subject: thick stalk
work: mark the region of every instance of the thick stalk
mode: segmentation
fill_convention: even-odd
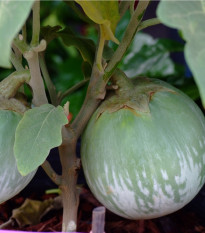
[[[136,0],[130,2],[130,11],[131,17],[134,13],[135,9],[135,1]]]
[[[60,156],[62,167],[62,184],[60,187],[62,191],[63,207],[63,222],[62,231],[66,232],[71,231],[76,231],[77,219],[77,213],[79,201],[79,196],[77,188],[77,180],[79,165],[80,167],[79,161],[76,156],[76,146],[77,140],[85,127],[88,121],[100,102],[105,96],[105,83],[103,80],[103,73],[99,71],[97,66],[95,63],[93,70],[84,103],[78,115],[72,124],[68,127],[64,127],[62,132],[63,136],[63,142],[59,149]]]
[[[77,227],[77,214],[79,202],[79,194],[77,188],[77,184],[78,170],[80,166],[79,161],[76,156],[76,141],[75,139],[67,141],[67,132],[65,128],[63,130],[63,139],[65,143],[62,144],[59,148],[59,150],[60,158],[62,166],[62,182],[60,186],[63,204],[63,217],[62,232],[69,232],[76,231]]]
[[[43,80],[41,74],[39,65],[39,61],[38,52],[32,51],[30,51],[26,53],[25,52],[24,56],[26,59],[29,65],[29,66],[31,77],[29,84],[31,86],[33,93],[33,99],[32,101],[35,106],[39,106],[43,104],[48,103],[44,86]]]
[[[86,125],[91,116],[98,106],[101,100],[103,100],[105,96],[106,92],[105,87],[106,87],[106,83],[103,79],[104,72],[101,72],[96,64],[94,64],[92,73],[89,85],[87,91],[86,97],[79,113],[73,122],[70,127],[75,133],[75,137],[77,138],[80,136]]]

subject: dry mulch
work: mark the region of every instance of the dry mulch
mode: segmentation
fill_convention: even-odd
[[[106,210],[106,215],[105,232],[108,233],[178,233],[205,233],[205,188],[203,188],[194,200],[184,208],[180,210],[173,214],[163,217],[157,219],[136,221],[124,219]],[[100,203],[96,200],[88,189],[84,188],[82,193],[80,197],[80,203],[78,217],[78,232],[89,232],[91,229],[92,211],[95,207],[100,206]],[[49,212],[42,218],[41,222],[33,226],[29,226],[19,227],[17,223],[14,223],[6,229],[41,232],[44,231],[50,232],[61,231],[62,215],[62,209],[58,210],[53,210]],[[20,194],[8,201],[1,205],[0,206],[0,224],[4,223],[10,218],[13,209],[17,208],[22,205],[26,198]],[[56,196],[52,194],[47,195],[43,193],[32,193],[29,197],[30,199],[39,200],[45,200]]]

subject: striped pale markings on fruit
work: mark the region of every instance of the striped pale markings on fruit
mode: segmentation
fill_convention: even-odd
[[[116,103],[116,106],[121,106],[120,109],[112,111],[113,105],[113,100],[107,99],[94,114],[90,120],[83,134],[81,151],[82,163],[88,185],[96,198],[110,210],[119,215],[131,219],[147,219],[159,217],[176,211],[183,207],[193,199],[203,185],[205,180],[205,120],[201,111],[195,103],[187,96],[175,88],[165,83],[158,80],[147,80],[140,79],[130,92],[133,93],[132,104],[136,101],[136,109],[127,108],[127,100],[125,100],[124,109],[120,98],[121,103]],[[139,96],[139,92],[148,99],[148,110],[142,106],[143,111],[140,111]],[[151,99],[148,93],[152,93]]]
[[[6,110],[0,110],[0,203],[2,203],[7,200],[8,200],[20,192],[31,180],[35,174],[36,170],[32,172],[26,176],[22,176],[19,172],[17,168],[16,161],[14,156],[13,149],[15,137],[15,131],[18,124],[22,117],[22,115],[18,113],[12,111]]]

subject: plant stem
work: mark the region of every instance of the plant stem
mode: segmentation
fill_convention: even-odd
[[[26,21],[22,28],[22,33],[24,42],[27,43],[27,34]]]
[[[40,1],[38,0],[36,0],[33,6],[33,21],[32,30],[33,28],[32,35],[31,46],[37,46],[39,42],[40,28]]]
[[[117,66],[120,62],[130,44],[136,32],[145,12],[146,8],[148,7],[149,1],[149,0],[146,1],[143,0],[139,1],[137,8],[131,18],[121,42],[114,54],[112,58],[108,64],[105,70],[104,80],[108,81],[108,79],[114,71]]]
[[[17,71],[21,71],[25,69],[24,68],[22,65],[21,60],[19,60],[19,57],[18,59],[12,50],[11,52],[11,54],[10,58],[11,62]]]
[[[63,204],[63,217],[62,232],[67,232],[76,231],[77,225],[77,214],[79,202],[79,193],[77,189],[77,183],[78,171],[80,167],[79,161],[76,156],[76,141],[75,139],[67,141],[67,133],[68,133],[64,127],[62,131],[63,138],[64,143],[60,146],[59,145],[59,150],[60,158],[62,166],[62,183],[60,186]]]
[[[47,86],[51,101],[51,103],[55,106],[59,105],[58,104],[58,100],[55,86],[54,86],[53,82],[52,82],[49,74],[48,71],[45,60],[45,56],[44,52],[42,52],[39,54],[39,58],[41,70],[46,84]]]
[[[60,158],[62,166],[62,184],[60,187],[62,191],[63,209],[63,219],[62,230],[63,232],[76,231],[77,223],[77,214],[79,202],[79,192],[77,188],[77,184],[78,170],[80,166],[76,155],[76,151],[77,141],[82,132],[91,116],[98,106],[100,102],[105,96],[105,90],[106,84],[103,79],[104,72],[100,71],[95,61],[93,67],[92,72],[86,95],[85,99],[80,111],[77,116],[74,120],[73,123],[68,125],[68,127],[63,127],[62,134],[63,138],[63,142],[59,149]]]
[[[3,96],[8,99],[14,97],[16,94],[18,90],[21,86],[23,84],[27,82],[29,82],[30,78],[30,74],[29,70],[23,70],[19,71],[16,71],[11,74],[0,82],[0,90],[1,96]]]
[[[142,30],[148,27],[153,26],[160,24],[161,24],[161,21],[157,18],[153,18],[151,19],[146,20],[142,22],[141,22],[137,30],[138,31]]]
[[[105,91],[106,84],[104,80],[103,79],[104,72],[101,72],[98,68],[96,64],[94,64],[91,76],[86,95],[84,102],[77,116],[74,120],[70,126],[75,133],[75,137],[77,138],[80,136],[86,125],[91,116],[96,109],[100,102],[104,99],[106,90]]]
[[[17,36],[15,39],[14,37],[13,43],[19,50],[23,55],[27,50],[28,52],[30,48],[29,45],[24,42],[24,40],[20,40]]]
[[[131,17],[134,13],[135,9],[135,0],[132,0],[130,3],[130,11]]]
[[[126,0],[122,0],[121,2],[120,0],[119,11],[120,17],[121,19],[127,10],[130,4],[130,2]]]
[[[11,226],[15,224],[15,223],[14,219],[10,218],[8,221],[0,225],[0,229],[7,229]]]
[[[78,83],[73,86],[69,89],[63,93],[60,93],[59,97],[58,98],[58,103],[60,104],[63,99],[67,96],[71,94],[77,90],[85,85],[90,79],[91,78],[87,78]]]
[[[31,47],[25,51],[24,52],[23,54],[28,63],[30,71],[31,77],[29,84],[31,86],[33,93],[33,99],[32,101],[35,106],[39,106],[48,102],[46,94],[43,80],[41,74],[39,62],[39,52],[45,51],[46,47],[46,42],[47,41],[43,40],[39,43],[40,28],[40,1],[36,0],[33,6],[33,15],[32,34]],[[26,42],[24,41],[20,41],[24,43]]]
[[[62,132],[63,138],[63,142],[59,149],[60,156],[62,167],[62,184],[60,187],[62,191],[63,207],[63,222],[62,231],[66,232],[71,231],[76,231],[77,217],[77,213],[79,201],[79,192],[77,188],[77,180],[79,165],[79,161],[76,155],[76,147],[77,141],[82,132],[91,116],[105,95],[105,88],[106,84],[103,80],[103,75],[104,73],[100,71],[95,63],[93,67],[92,73],[88,87],[86,97],[84,101],[83,105],[79,113],[71,125],[63,128]]]
[[[62,177],[57,174],[53,169],[50,164],[46,159],[43,164],[41,166],[49,177],[55,184],[59,186],[62,182]]]
[[[18,48],[13,44],[12,45],[12,49],[14,53],[16,58],[18,59],[21,64],[22,62],[22,54]]]
[[[103,71],[102,63],[102,59],[103,51],[105,43],[105,37],[103,31],[102,25],[100,25],[100,34],[99,32],[100,36],[98,46],[96,57],[96,62],[98,67],[100,71]]]
[[[30,71],[31,77],[29,84],[31,86],[33,93],[33,99],[32,101],[35,106],[39,106],[48,102],[46,95],[45,89],[43,81],[41,74],[39,65],[39,61],[38,52],[34,51],[29,51],[24,54],[24,56],[28,63]],[[40,50],[40,48],[39,48],[36,50]],[[40,45],[38,46],[40,47]]]

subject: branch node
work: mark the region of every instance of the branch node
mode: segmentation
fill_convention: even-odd
[[[42,39],[39,44],[39,46],[38,44],[35,48],[34,46],[33,49],[34,51],[39,53],[40,52],[45,51],[45,50],[47,46],[46,40]]]

